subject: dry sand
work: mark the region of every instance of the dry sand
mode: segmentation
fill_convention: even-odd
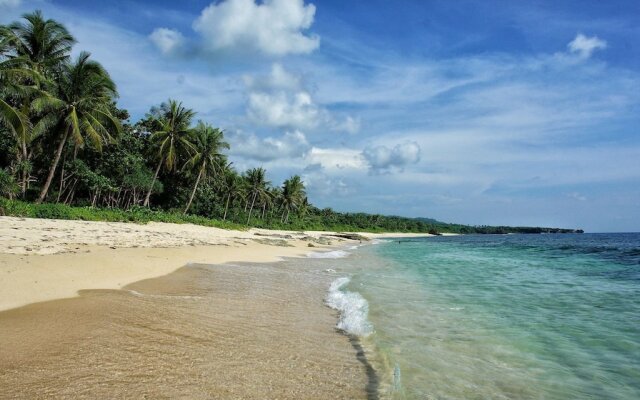
[[[165,275],[189,263],[264,262],[276,261],[284,257],[303,256],[309,252],[332,248],[344,243],[343,239],[330,237],[331,245],[317,243],[319,238],[331,232],[297,232],[253,229],[246,231],[227,230],[188,224],[153,223],[145,224],[97,222],[0,217],[0,311],[32,303],[75,296],[81,289],[118,289],[128,284],[141,280]],[[363,234],[369,237],[397,237],[399,234]],[[422,236],[426,235],[407,234],[404,236]],[[312,242],[315,248],[307,247]]]

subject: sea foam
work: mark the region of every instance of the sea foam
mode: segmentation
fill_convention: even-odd
[[[341,250],[334,250],[336,251],[322,252],[312,252],[308,254],[307,253],[307,257],[312,258],[330,258],[328,259],[342,258],[346,257],[351,253]]]
[[[340,277],[331,283],[325,302],[328,306],[339,311],[340,315],[336,327],[346,333],[358,336],[365,337],[373,333],[373,326],[368,320],[368,302],[358,292],[351,292],[343,289],[351,280],[347,277]]]

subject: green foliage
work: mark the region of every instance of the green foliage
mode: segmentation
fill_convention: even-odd
[[[215,220],[193,215],[184,215],[177,213],[151,210],[143,207],[136,207],[129,210],[113,209],[100,209],[88,207],[74,207],[62,204],[47,203],[43,204],[37,204],[0,198],[0,209],[3,210],[3,215],[17,217],[74,220],[118,222],[133,222],[137,223],[160,222],[181,224],[185,223],[227,229],[243,230],[247,227],[234,223]]]
[[[9,172],[4,169],[0,169],[0,196],[3,197],[12,198],[19,192],[19,187],[14,178]]]

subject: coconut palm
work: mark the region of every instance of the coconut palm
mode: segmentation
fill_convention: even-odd
[[[192,121],[195,115],[195,111],[185,108],[182,103],[169,99],[163,113],[157,121],[159,128],[151,137],[152,142],[157,151],[158,163],[154,174],[153,183],[148,191],[143,206],[149,206],[150,198],[161,168],[164,165],[167,171],[173,171],[176,169],[179,155],[183,152],[189,152],[193,147],[189,140],[190,131],[189,129]]]
[[[281,203],[283,210],[281,221],[287,223],[288,221],[290,211],[298,208],[306,195],[304,185],[299,175],[295,175],[285,181],[282,188]]]
[[[23,15],[24,22],[14,22],[4,29],[2,34],[10,43],[15,50],[16,56],[27,58],[32,64],[34,69],[38,72],[45,75],[51,75],[58,70],[60,66],[69,61],[71,48],[75,41],[73,37],[61,23],[51,19],[45,20],[40,10]]]
[[[241,178],[235,171],[230,169],[228,165],[225,171],[223,186],[223,199],[226,198],[225,205],[225,209],[223,217],[223,220],[226,220],[227,215],[230,203],[232,203],[238,198],[244,198],[244,186]]]
[[[268,186],[270,182],[266,180],[266,172],[263,168],[259,167],[248,170],[245,175],[245,179],[247,183],[248,189],[248,194],[251,199],[251,204],[247,220],[247,225],[249,223],[256,200],[263,198],[267,196]]]
[[[23,57],[10,57],[8,42],[5,38],[0,38],[0,121],[10,132],[18,144],[25,142],[31,126],[29,119],[20,109],[20,105],[23,99],[27,97],[29,93],[29,86],[26,80],[35,75],[26,67],[27,63]]]
[[[222,169],[225,164],[225,157],[221,152],[222,149],[229,149],[230,147],[228,143],[224,141],[224,136],[221,130],[199,120],[197,127],[192,132],[192,137],[193,153],[191,157],[184,166],[187,168],[198,171],[194,186],[184,212],[185,215],[190,207],[201,179],[206,179],[207,176],[222,172]]]
[[[28,111],[30,100],[39,95],[38,84],[43,80],[41,75],[35,71],[29,59],[24,56],[17,56],[15,49],[11,44],[10,31],[5,27],[0,27],[0,122],[9,132],[15,141],[17,149],[17,168],[22,174],[22,193],[25,193],[29,172],[29,157],[27,148],[32,139],[31,131],[32,125],[29,119]]]
[[[32,109],[43,116],[33,129],[35,135],[46,132],[51,131],[60,138],[47,178],[37,201],[39,203],[45,199],[67,141],[70,137],[77,146],[82,147],[87,139],[96,149],[101,150],[103,144],[113,140],[112,133],[119,134],[121,130],[121,126],[118,120],[112,116],[110,109],[111,102],[117,95],[116,87],[109,75],[99,63],[90,59],[90,53],[82,52],[75,63],[67,63],[61,66],[55,89],[51,94],[46,94],[33,101]]]

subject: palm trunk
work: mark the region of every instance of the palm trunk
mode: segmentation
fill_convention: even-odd
[[[226,204],[225,206],[225,210],[223,218],[223,221],[226,220],[227,213],[230,200],[231,196],[231,194],[229,194],[227,198]]]
[[[143,205],[144,207],[148,207],[149,206],[150,198],[151,195],[161,167],[164,160],[164,158],[161,158],[159,163],[155,171],[154,177],[152,183],[152,184],[148,191]]]
[[[64,158],[63,158],[60,177],[60,181],[59,190],[57,198],[56,203],[59,203],[61,198],[64,187],[65,174],[64,170],[64,166],[66,162],[66,153]]]
[[[192,203],[194,197],[201,178],[203,173],[204,168],[204,164],[200,170],[198,175],[193,189],[186,207],[184,213],[186,215]]]
[[[70,129],[66,129],[63,137],[59,145],[57,150],[50,170],[47,179],[37,200],[36,204],[42,203],[45,199],[54,176],[62,153],[68,137]]]
[[[288,223],[289,211],[289,209],[287,209],[285,221],[285,224]]]
[[[22,172],[21,193],[22,198],[24,198],[26,194],[27,187],[27,183],[29,178],[29,173],[26,168],[26,167],[28,160],[28,154],[25,141],[21,141],[23,164]]]
[[[251,206],[248,217],[247,222],[247,224],[248,226],[251,216],[255,201],[257,193],[254,193],[254,195],[252,199]]]

